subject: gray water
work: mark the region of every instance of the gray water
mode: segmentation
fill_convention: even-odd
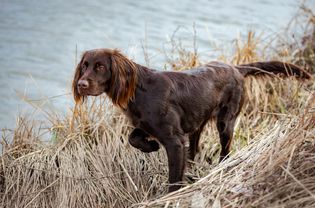
[[[165,55],[161,52],[176,29],[180,27],[177,37],[186,40],[192,40],[194,23],[197,34],[198,53],[208,55],[212,53],[211,43],[215,42],[228,47],[232,45],[232,41],[241,33],[246,34],[248,30],[253,29],[258,33],[273,34],[283,30],[290,20],[298,10],[299,2],[295,0],[195,0],[174,1],[170,0],[94,0],[90,1],[56,0],[45,1],[37,0],[0,0],[0,96],[1,100],[0,109],[0,128],[14,127],[16,118],[20,113],[27,114],[32,114],[33,108],[21,99],[21,96],[33,100],[39,100],[37,104],[42,105],[46,109],[54,108],[63,114],[74,104],[70,92],[71,81],[75,65],[76,47],[79,55],[85,50],[99,47],[118,48],[133,57],[136,62],[145,63],[142,50],[141,43],[146,43],[150,57],[150,65],[158,68],[163,66],[165,62]]]

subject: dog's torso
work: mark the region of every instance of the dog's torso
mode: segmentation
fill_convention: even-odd
[[[238,70],[229,65],[217,62],[212,62],[204,66],[180,72],[156,71],[143,69],[139,77],[138,84],[134,98],[129,104],[126,112],[135,127],[140,128],[152,136],[158,138],[170,137],[176,134],[185,134],[193,132],[210,119],[216,117],[221,108],[228,107],[229,113],[236,114],[239,110],[239,106],[243,99],[243,77]],[[153,127],[159,126],[160,131],[158,132]]]

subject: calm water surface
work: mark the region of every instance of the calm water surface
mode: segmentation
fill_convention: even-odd
[[[198,53],[210,55],[212,51],[210,42],[214,42],[228,47],[232,44],[232,40],[241,32],[245,33],[253,27],[257,33],[264,31],[266,35],[276,33],[283,29],[298,10],[299,1],[293,0],[194,0],[173,1],[169,0],[139,0],[135,1],[125,0],[109,0],[73,1],[53,0],[49,1],[33,0],[0,0],[0,128],[14,127],[16,118],[19,113],[29,114],[34,111],[32,107],[21,100],[21,95],[33,100],[40,100],[39,104],[43,105],[44,109],[55,108],[64,114],[73,104],[72,98],[69,94],[75,62],[76,47],[79,55],[85,50],[99,47],[119,48],[133,57],[136,62],[145,63],[142,50],[141,43],[146,42],[150,58],[150,66],[157,67],[163,67],[165,60],[165,55],[161,52],[167,45],[167,41],[177,28],[181,27],[176,36],[184,40],[192,40],[193,23],[195,25],[197,36]],[[46,103],[44,98],[50,98]]]

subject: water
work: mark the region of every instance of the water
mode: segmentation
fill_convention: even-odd
[[[209,54],[213,50],[210,46],[211,41],[228,46],[232,44],[232,40],[241,32],[245,33],[252,28],[258,32],[265,31],[265,35],[275,33],[284,28],[297,11],[299,2],[295,0],[229,0],[201,0],[197,1],[143,0],[132,1],[128,0],[113,0],[71,1],[53,0],[49,1],[31,0],[0,0],[0,95],[1,99],[0,110],[0,128],[9,127],[14,127],[17,115],[21,113],[31,114],[33,110],[30,105],[21,100],[21,95],[33,100],[42,100],[38,103],[46,108],[53,107],[64,113],[74,102],[69,94],[75,63],[76,46],[79,54],[84,50],[103,47],[112,48],[121,48],[126,54],[131,54],[136,62],[145,63],[142,51],[141,43],[147,43],[150,58],[150,65],[158,68],[163,66],[165,57],[161,51],[166,45],[167,40],[180,25],[177,36],[183,39],[192,39],[193,24],[196,24],[198,51],[202,54]],[[48,103],[44,98],[51,98]]]

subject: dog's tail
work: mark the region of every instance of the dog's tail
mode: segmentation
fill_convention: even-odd
[[[288,63],[279,61],[270,61],[266,62],[257,62],[246,64],[239,65],[235,66],[240,72],[244,77],[249,76],[264,75],[268,75],[281,74],[287,76],[295,76],[299,78],[307,79],[311,79],[312,75],[303,69],[293,64]]]

